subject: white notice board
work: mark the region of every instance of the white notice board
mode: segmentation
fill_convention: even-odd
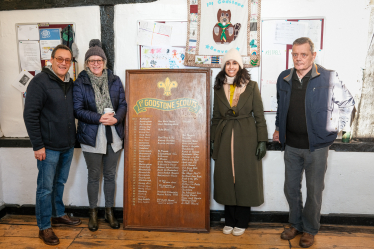
[[[317,55],[315,62],[318,64],[323,65],[323,45],[324,23],[324,18],[314,18],[292,19],[280,19],[262,20],[262,35],[261,44],[262,52],[261,80],[260,87],[262,99],[264,107],[264,111],[269,112],[273,112],[277,110],[276,88],[276,84],[279,74],[286,69],[294,67],[291,56],[292,48],[292,44],[294,40],[300,37],[309,37],[314,42]]]

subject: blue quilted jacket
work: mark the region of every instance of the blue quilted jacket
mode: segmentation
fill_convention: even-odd
[[[80,143],[95,147],[97,133],[100,122],[101,114],[97,113],[94,91],[87,73],[84,69],[79,75],[77,79],[74,83],[73,91],[74,115],[78,120],[77,139]],[[127,104],[125,98],[125,94],[122,83],[119,77],[115,75],[108,69],[108,82],[111,101],[116,114],[113,116],[119,121],[115,124],[115,128],[120,138],[124,139],[124,120],[127,109]]]
[[[352,111],[355,103],[351,94],[344,84],[339,80],[338,75],[335,71],[326,69],[314,63],[312,70],[311,78],[307,86],[305,100],[305,108],[307,129],[309,141],[309,148],[312,153],[316,149],[329,146],[333,143],[337,136],[339,130],[343,129],[350,120]],[[294,68],[283,71],[280,75],[277,82],[277,93],[278,107],[276,117],[276,128],[279,132],[279,139],[283,149],[286,143],[286,131],[287,117],[290,101],[292,85],[292,77]]]

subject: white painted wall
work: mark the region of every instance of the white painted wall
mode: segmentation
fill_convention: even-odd
[[[351,0],[262,0],[262,18],[322,16],[326,16],[325,49],[325,67],[337,69],[341,78],[354,93],[354,84],[359,78],[360,67],[364,65],[367,42],[369,10],[366,6],[367,0],[357,1],[353,7]],[[98,7],[74,8],[0,12],[0,53],[4,55],[0,60],[0,124],[5,136],[26,136],[22,118],[21,96],[8,84],[14,73],[18,74],[18,62],[15,44],[15,23],[26,22],[61,22],[66,21],[75,22],[77,26],[77,42],[80,50],[79,65],[81,70],[83,63],[82,56],[88,48],[89,39],[100,37],[100,16]],[[368,178],[374,174],[374,169],[371,164],[374,158],[374,153],[347,153],[330,151],[322,211],[323,214],[333,213],[374,214],[374,198],[370,198],[374,183]],[[138,69],[138,48],[136,44],[137,20],[187,20],[186,0],[160,0],[154,3],[117,5],[115,9],[115,48],[116,58],[114,71],[125,82],[125,69]],[[31,148],[0,148],[0,200],[10,204],[34,204],[37,172],[36,163]],[[262,206],[252,209],[262,211],[287,211],[288,207],[283,192],[284,171],[283,152],[269,151],[263,161],[265,202]],[[83,156],[80,149],[76,149],[64,197],[65,205],[88,206],[86,194],[87,171]],[[116,207],[122,207],[124,153],[123,151],[119,162],[117,178]],[[270,138],[274,128],[274,114],[266,114]],[[256,68],[251,71],[254,80],[259,81],[260,77]],[[222,209],[222,207],[213,201],[211,206],[212,210]],[[104,206],[103,196],[101,193],[99,206]],[[12,108],[7,104],[11,102]],[[214,75],[218,72],[215,68]]]
[[[19,72],[16,33],[15,23],[28,23],[51,22],[68,23],[72,22],[76,24],[76,41],[77,45],[80,50],[80,55],[78,58],[78,68],[82,70],[84,62],[84,54],[87,50],[90,39],[96,38],[100,38],[101,34],[100,27],[100,10],[98,6],[95,7],[85,7],[63,8],[36,10],[0,11],[0,52],[1,56],[0,61],[0,126],[5,137],[24,137],[28,136],[26,130],[23,120],[22,94],[11,85],[11,82],[18,76]]]
[[[362,214],[374,214],[374,198],[372,198],[372,191],[374,188],[374,181],[371,180],[374,173],[374,167],[371,165],[374,160],[374,153],[358,153],[354,152],[348,153],[330,151],[328,159],[328,167],[326,175],[326,186],[323,195],[323,199],[322,214],[337,213]],[[35,204],[36,181],[38,172],[31,148],[0,148],[0,157],[2,176],[0,179],[2,186],[4,202],[8,204]],[[273,151],[269,151],[263,161],[265,203],[261,206],[252,209],[258,211],[288,211],[288,206],[283,193],[284,171],[283,152]],[[86,192],[87,176],[87,171],[83,156],[80,149],[76,149],[71,167],[70,174],[64,193],[64,201],[66,205],[88,206],[88,201]],[[119,207],[123,207],[123,170],[124,158],[122,153],[119,163],[117,178],[117,186],[115,202],[115,206]],[[99,199],[99,206],[104,206],[104,199],[102,190]],[[220,206],[212,206],[211,210],[215,210],[220,209]],[[302,191],[305,199],[305,184]]]

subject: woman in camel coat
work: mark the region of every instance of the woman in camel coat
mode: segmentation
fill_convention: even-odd
[[[211,127],[211,140],[213,144],[213,153],[212,157],[215,161],[214,178],[214,199],[219,203],[225,205],[225,226],[223,232],[229,234],[239,235],[243,234],[248,225],[251,206],[259,206],[264,202],[263,191],[262,163],[261,159],[265,156],[266,150],[266,143],[268,136],[266,122],[264,117],[263,106],[258,86],[256,82],[250,80],[250,76],[247,70],[243,68],[242,58],[236,49],[232,49],[223,57],[222,70],[217,76],[215,83],[213,115]]]

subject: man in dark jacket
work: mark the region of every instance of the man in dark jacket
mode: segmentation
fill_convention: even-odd
[[[327,166],[327,159],[329,147],[335,140],[338,132],[349,122],[354,104],[353,97],[339,79],[335,71],[325,69],[319,65],[314,64],[315,55],[313,42],[309,38],[303,37],[294,41],[292,51],[294,68],[286,70],[280,74],[277,83],[277,94],[278,106],[276,118],[276,130],[273,135],[273,140],[280,142],[285,150],[284,156],[285,164],[285,178],[284,191],[290,208],[289,215],[290,228],[286,228],[281,234],[281,238],[287,240],[293,239],[298,234],[303,233],[299,243],[301,247],[310,247],[314,242],[314,237],[318,232],[320,225],[320,213],[322,201],[322,192],[324,188],[324,179]],[[305,170],[307,194],[306,204],[303,208],[301,188],[302,175]]]
[[[65,184],[67,180],[74,151],[75,137],[75,121],[73,113],[73,103],[72,94],[73,82],[69,75],[68,71],[70,67],[72,58],[72,52],[67,46],[59,45],[53,50],[51,58],[52,66],[43,67],[42,72],[35,76],[28,86],[24,112],[24,120],[34,151],[34,155],[37,160],[37,166],[39,171],[37,181],[36,204],[36,216],[39,229],[39,236],[47,245],[55,245],[59,244],[59,239],[54,233],[51,227],[51,216],[53,224],[59,224],[78,225],[82,222],[78,219],[71,218],[65,214],[65,209],[62,198]]]

